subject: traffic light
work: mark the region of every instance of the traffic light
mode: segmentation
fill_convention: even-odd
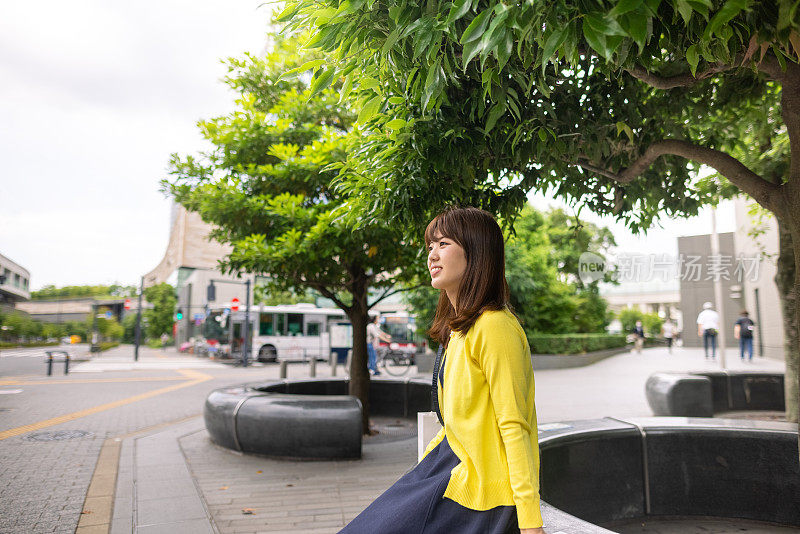
[[[212,280],[208,286],[207,289],[207,302],[213,302],[215,301],[216,293],[215,286],[213,280]]]
[[[182,308],[178,308],[178,309],[176,313],[176,320],[179,321],[183,319],[183,313]]]

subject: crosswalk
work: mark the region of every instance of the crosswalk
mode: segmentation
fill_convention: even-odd
[[[47,357],[46,350],[63,350],[57,347],[50,348],[46,347],[31,349],[0,349],[0,358],[35,358],[44,359]],[[75,357],[75,350],[69,350],[72,359]],[[61,354],[56,356],[61,357]]]

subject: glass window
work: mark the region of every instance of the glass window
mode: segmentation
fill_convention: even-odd
[[[279,314],[275,314],[276,321],[275,328],[276,335],[286,335],[285,326],[285,314],[281,313],[277,313]]]
[[[259,335],[264,336],[270,336],[274,335],[274,318],[273,314],[266,313],[262,313],[260,316],[259,331]]]
[[[303,314],[287,314],[287,325],[288,335],[293,336],[298,336],[303,334]]]
[[[320,327],[321,327],[320,323],[311,322],[307,324],[307,335],[310,336],[319,336],[320,334]]]

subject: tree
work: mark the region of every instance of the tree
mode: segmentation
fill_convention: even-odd
[[[153,307],[144,311],[144,318],[147,324],[146,331],[149,338],[158,338],[163,334],[167,334],[171,335],[175,318],[176,305],[177,301],[174,288],[169,284],[165,283],[161,283],[144,289],[144,297]]]
[[[200,122],[200,129],[214,149],[196,156],[173,156],[171,172],[174,178],[164,185],[179,203],[214,225],[213,238],[232,245],[232,252],[223,260],[223,268],[233,272],[247,272],[268,276],[267,291],[303,294],[312,289],[332,301],[345,312],[353,326],[353,355],[350,373],[350,394],[362,400],[364,431],[369,432],[369,374],[367,368],[366,328],[371,308],[425,268],[422,245],[412,246],[398,225],[381,222],[360,225],[357,229],[347,223],[343,195],[338,186],[340,164],[345,160],[350,144],[358,141],[351,128],[357,116],[341,97],[342,87],[339,82],[312,95],[308,88],[309,76],[302,74],[324,61],[316,54],[299,54],[302,36],[271,36],[275,47],[264,60],[251,56],[229,60],[228,85],[240,94],[235,113]],[[295,68],[295,77],[279,79],[281,73]],[[370,289],[378,296],[368,299]]]
[[[136,286],[126,286],[115,283],[111,285],[90,285],[57,287],[53,285],[47,285],[36,291],[31,292],[31,300],[38,300],[59,299],[89,297],[128,297],[136,295]]]
[[[591,251],[603,256],[615,242],[613,236],[607,228],[601,228],[576,218],[573,225],[568,224],[568,218],[564,210],[556,209],[543,213],[527,205],[514,223],[513,232],[507,234],[506,255],[506,275],[509,286],[511,304],[527,333],[549,333],[553,334],[603,332],[610,320],[607,304],[599,294],[597,281],[585,286],[577,275],[579,257],[582,252]],[[409,293],[405,298],[417,316],[418,333],[424,336],[433,319],[439,292],[422,282],[419,288]]]
[[[371,120],[367,125],[373,133],[348,167],[352,192],[373,190],[363,171],[370,169],[384,181],[379,190],[391,201],[377,204],[381,212],[362,202],[352,208],[353,215],[365,218],[398,215],[415,219],[449,195],[510,215],[522,206],[521,196],[529,189],[550,187],[599,213],[614,214],[635,230],[647,228],[657,214],[691,215],[713,196],[693,184],[694,170],[706,164],[777,217],[782,230],[781,265],[795,265],[790,290],[788,269],[782,268],[785,308],[793,314],[788,338],[796,343],[800,317],[800,244],[800,219],[800,132],[800,8],[791,0],[751,3],[744,0],[634,0],[617,2],[550,0],[512,5],[495,0],[427,3],[363,0],[341,4],[332,0],[290,2],[280,17],[292,20],[292,27],[314,27],[313,45],[332,54],[329,64],[317,70],[314,84],[321,85],[338,74],[348,76]],[[785,135],[790,149],[774,173],[759,172],[735,157],[749,137],[768,147]],[[787,416],[798,420],[797,350],[787,353]],[[401,128],[385,131],[392,121],[404,121]],[[410,197],[421,199],[410,210]]]

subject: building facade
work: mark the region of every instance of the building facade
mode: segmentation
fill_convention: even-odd
[[[14,308],[16,303],[30,300],[30,272],[12,260],[0,254],[0,309],[5,310],[10,310]]]

